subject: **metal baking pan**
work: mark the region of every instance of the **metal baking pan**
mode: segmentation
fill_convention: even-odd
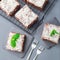
[[[55,1],[56,0],[49,0],[49,4],[46,6],[44,11],[41,11],[37,9],[30,5],[29,6],[37,15],[38,13],[39,19],[38,17],[38,22],[35,23],[37,24],[34,24],[31,28],[27,29],[23,26],[21,26],[23,25],[19,23],[21,22],[19,22],[13,17],[7,16],[1,9],[0,11],[0,15],[7,19],[9,21],[16,25],[20,28],[29,33],[32,34],[43,21],[44,20],[42,20],[45,15],[48,11]],[[22,8],[25,4],[26,4],[23,0],[19,0],[19,1],[21,5]]]

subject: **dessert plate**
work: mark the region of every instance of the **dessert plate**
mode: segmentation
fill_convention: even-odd
[[[17,58],[17,57],[20,58],[20,57],[23,58],[26,54],[33,40],[33,37],[27,33],[20,29],[18,27],[10,23],[8,23],[8,21],[5,21],[5,19],[4,19],[0,21],[0,27],[1,27],[1,29],[0,29],[0,37],[1,37],[1,40],[0,40],[0,51],[3,51],[0,53],[0,57],[1,55],[4,56],[5,53],[5,58],[6,58],[6,56],[8,56],[7,58],[9,58],[9,59],[6,60],[9,60],[10,58],[9,56],[11,56],[12,57],[11,59],[13,60],[12,58],[15,57]],[[17,32],[17,33],[25,34],[26,35],[26,41],[25,41],[24,52],[20,53],[19,52],[13,52],[6,49],[6,44],[8,40],[8,36],[10,32]],[[7,26],[7,28],[5,26]],[[5,52],[3,53],[3,52]],[[7,25],[8,25],[8,26]],[[1,27],[2,26],[2,27]],[[3,28],[2,28],[3,27]],[[2,31],[2,32],[1,31]],[[2,58],[2,57],[1,58]]]
[[[56,17],[53,18],[48,21],[46,21],[40,26],[39,27],[37,30],[38,36],[40,39],[40,44],[44,46],[49,49],[50,48],[56,45],[57,44],[51,43],[52,42],[42,40],[41,37],[43,30],[44,24],[47,23],[54,24],[58,26],[60,26],[60,24],[59,19],[58,21]],[[37,35],[37,34],[36,33],[36,35]],[[38,39],[38,38],[37,37],[37,39]]]

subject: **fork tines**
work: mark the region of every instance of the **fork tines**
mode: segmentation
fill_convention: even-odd
[[[36,39],[32,42],[35,44],[38,44],[38,41]]]
[[[39,49],[41,51],[45,50],[46,49],[42,46],[40,46]]]

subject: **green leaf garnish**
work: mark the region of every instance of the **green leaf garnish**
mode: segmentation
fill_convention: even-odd
[[[16,46],[16,42],[13,40],[11,40],[11,46],[14,48]]]
[[[54,29],[53,29],[50,34],[50,36],[54,36],[56,34],[60,34]]]
[[[18,33],[16,33],[16,34],[12,36],[12,40],[17,40],[19,38],[20,34]]]
[[[16,34],[12,36],[11,41],[11,46],[14,48],[16,46],[16,42],[17,40],[20,36],[19,32],[18,34],[17,32]]]

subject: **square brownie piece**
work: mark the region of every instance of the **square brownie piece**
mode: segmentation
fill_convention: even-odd
[[[19,20],[20,23],[23,23],[21,24],[27,28],[31,27],[38,19],[37,20],[38,16],[38,15],[33,12],[26,4],[25,6],[18,11],[15,15],[16,19]]]
[[[60,36],[60,26],[57,26],[52,24],[46,23],[44,26],[43,32],[42,35],[42,39],[45,40],[52,42],[56,44],[58,43]]]
[[[26,38],[26,36],[19,33],[16,33],[10,32],[9,35],[6,47],[7,50],[15,51],[19,52],[23,52],[24,48],[25,36]]]
[[[2,9],[8,16],[12,16],[20,9],[20,5],[17,0],[1,0],[0,3],[0,9]]]
[[[24,0],[25,2],[30,4],[35,7],[42,11],[47,4],[48,4],[48,0]]]

